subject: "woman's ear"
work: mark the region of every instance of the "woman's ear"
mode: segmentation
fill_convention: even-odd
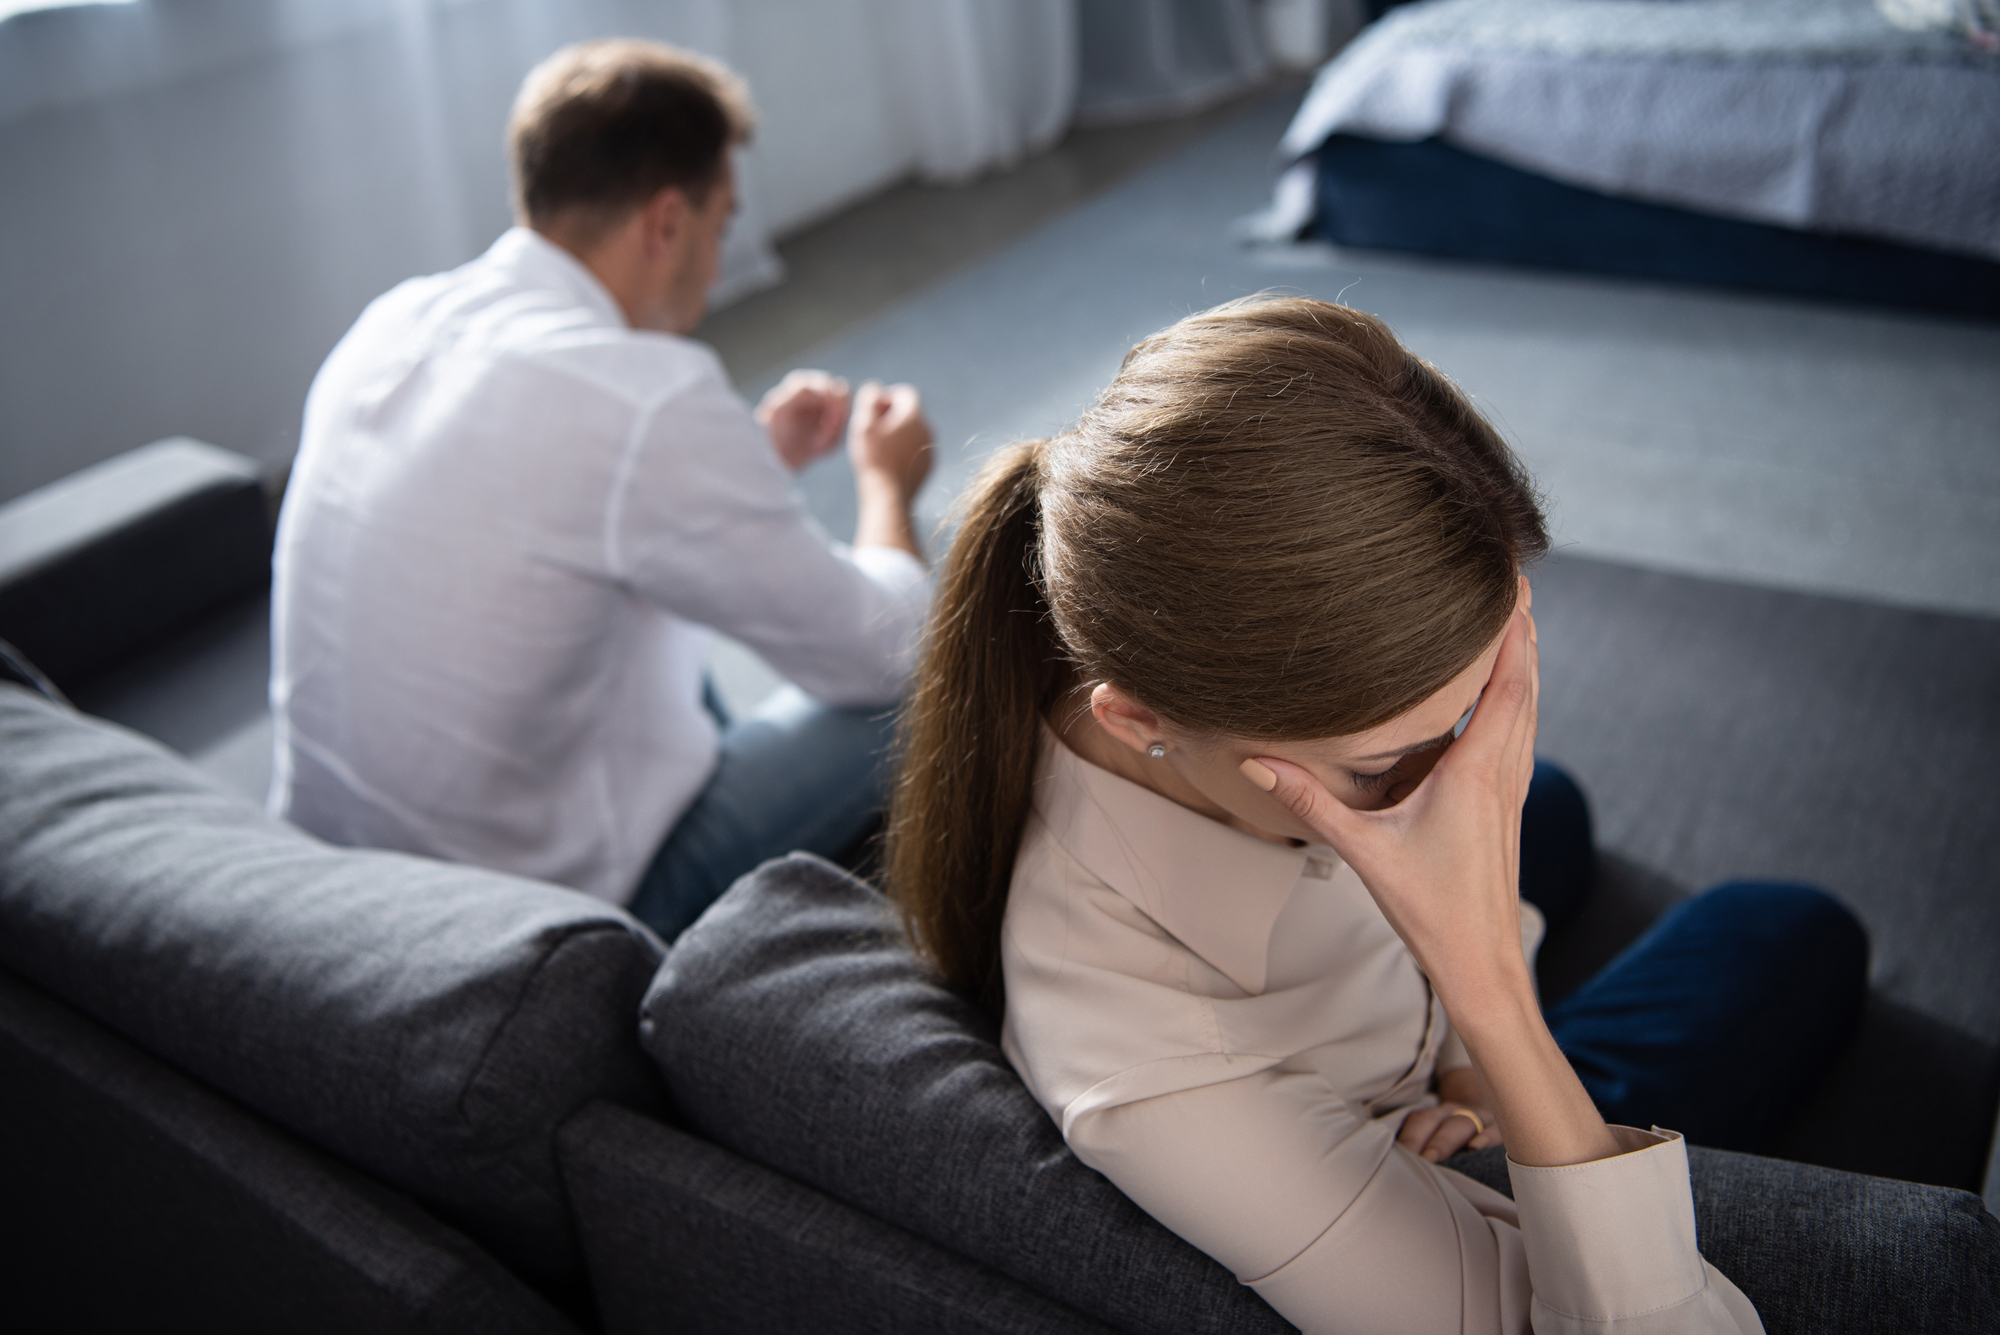
[[[1109,683],[1098,683],[1090,693],[1090,711],[1100,727],[1108,734],[1137,753],[1146,754],[1149,748],[1163,741],[1158,716]]]

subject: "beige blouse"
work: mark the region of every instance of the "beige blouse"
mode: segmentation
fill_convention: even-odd
[[[1754,1307],[1698,1253],[1684,1146],[1677,1132],[1612,1128],[1625,1152],[1607,1160],[1550,1169],[1509,1164],[1515,1201],[1395,1145],[1403,1113],[1431,1102],[1434,1073],[1469,1063],[1428,983],[1355,874],[1327,846],[1280,847],[1208,819],[1084,761],[1045,731],[1033,813],[1019,851],[1003,932],[1006,1054],[1079,1156],[1170,1229],[1225,1264],[1303,1331],[1634,1335],[1762,1332]],[[1531,954],[1541,935],[1540,916],[1524,905],[1523,945]]]

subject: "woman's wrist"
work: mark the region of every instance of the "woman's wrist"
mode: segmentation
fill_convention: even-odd
[[[1554,1166],[1595,1161],[1618,1154],[1618,1146],[1530,996],[1525,1006],[1507,1002],[1482,1011],[1462,1025],[1454,1012],[1452,1021],[1475,1065],[1498,1114],[1511,1160],[1529,1166]]]
[[[1493,1032],[1496,1037],[1523,1032],[1523,1027],[1543,1024],[1533,978],[1524,958],[1517,951],[1477,962],[1454,960],[1426,974],[1457,1031],[1470,1048],[1478,1032]]]

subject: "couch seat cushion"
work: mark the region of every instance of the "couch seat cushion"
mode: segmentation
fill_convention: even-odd
[[[1120,1329],[1136,1331],[1274,1332],[1292,1328],[1224,1268],[1159,1225],[1071,1153],[1000,1052],[995,1021],[939,985],[911,954],[881,896],[818,858],[796,855],[767,864],[739,882],[678,940],[644,1000],[641,1034],[685,1118],[706,1136],[866,1212],[976,1260]]]
[[[596,1098],[656,1102],[659,1082],[635,1041],[636,1006],[663,953],[657,939],[619,910],[564,889],[425,859],[331,848],[265,815],[149,741],[0,684],[0,962],[191,1074],[424,1201],[533,1279],[561,1283],[580,1270],[554,1156],[554,1128]]]

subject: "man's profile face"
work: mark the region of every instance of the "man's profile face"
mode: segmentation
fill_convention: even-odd
[[[669,304],[686,324],[673,332],[688,333],[698,324],[706,308],[707,295],[719,277],[723,239],[736,205],[733,163],[725,157],[719,176],[700,201],[689,200],[687,248],[674,279],[674,290]]]

